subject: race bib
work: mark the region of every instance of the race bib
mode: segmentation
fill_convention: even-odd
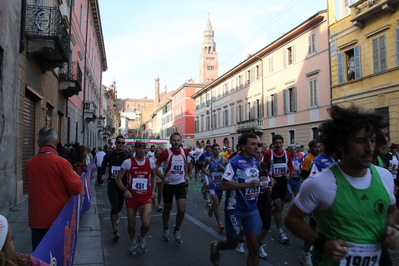
[[[177,160],[172,162],[171,167],[170,173],[173,175],[180,175],[184,173],[184,163],[183,161],[179,161]]]
[[[222,179],[223,173],[224,172],[212,172],[212,182],[215,183],[220,183]]]
[[[116,179],[118,175],[121,168],[121,166],[112,166],[111,169],[111,178]]]
[[[132,192],[140,194],[146,194],[147,192],[148,180],[145,178],[133,178],[132,181]]]
[[[274,177],[284,177],[287,172],[287,167],[286,163],[277,163],[273,164],[273,171]]]
[[[254,200],[259,196],[260,192],[260,187],[256,188],[246,188],[245,191],[245,199],[248,200]],[[253,180],[257,180],[257,178],[253,178],[249,179],[246,179],[245,182],[248,183],[252,181]]]
[[[359,244],[348,242],[354,246],[352,247],[346,247],[349,251],[346,257],[340,261],[340,266],[377,266],[380,259],[381,253],[381,244]]]

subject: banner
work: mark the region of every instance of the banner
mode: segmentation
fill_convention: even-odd
[[[91,161],[88,167],[88,171],[83,173],[81,176],[83,187],[81,194],[72,196],[71,197],[53,224],[32,255],[33,256],[47,263],[52,266],[66,266],[73,265],[73,261],[75,250],[79,227],[79,223],[82,216],[90,209],[91,197],[90,180],[96,175],[94,174],[96,167],[94,161]]]

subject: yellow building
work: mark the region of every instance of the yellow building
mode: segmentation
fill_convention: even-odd
[[[399,114],[399,23],[399,14],[398,10],[399,0],[362,0],[358,1],[348,0],[328,0],[329,26],[329,39],[331,55],[331,73],[332,103],[344,106],[354,105],[368,110],[374,109],[390,122],[390,141],[398,144]]]

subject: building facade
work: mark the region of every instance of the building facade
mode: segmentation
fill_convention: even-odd
[[[1,195],[0,200],[0,211],[6,211],[13,206],[20,203],[27,192],[27,187],[24,169],[26,161],[37,153],[38,149],[36,142],[38,130],[45,126],[50,126],[56,129],[61,143],[77,140],[86,145],[91,145],[95,142],[87,142],[96,138],[95,133],[98,127],[94,122],[85,126],[92,129],[85,131],[83,126],[85,119],[83,110],[86,103],[90,102],[90,110],[93,114],[90,118],[99,117],[94,107],[98,105],[100,97],[95,97],[97,87],[101,87],[102,73],[107,68],[102,37],[98,0],[81,1],[29,0],[27,1],[2,1],[0,5],[2,11],[0,15],[0,31],[2,37],[0,41],[0,54],[2,74],[1,87],[1,98],[2,103],[0,109],[6,115],[0,114],[0,124],[5,127],[1,131],[1,149],[7,149],[0,157],[0,176],[6,179],[0,186]],[[78,97],[78,103],[71,108],[72,97]],[[81,124],[75,129],[74,124],[75,120]],[[86,40],[91,38],[90,45]],[[82,130],[88,134],[83,135]],[[86,25],[75,25],[81,23]]]
[[[273,136],[277,134],[284,136],[285,144],[296,143],[306,144],[311,140],[318,137],[318,125],[328,117],[327,110],[330,105],[330,86],[327,11],[320,11],[284,35],[254,54],[250,55],[246,60],[225,73],[193,95],[196,102],[195,121],[195,138],[197,142],[209,144],[217,143],[224,146],[235,148],[238,142],[238,137],[244,132],[252,132],[258,135],[262,141],[270,144]]]
[[[379,112],[390,124],[389,132],[391,142],[398,143],[399,119],[399,38],[398,12],[399,0],[350,1],[336,0],[328,0],[329,18],[329,28],[330,34],[329,39],[331,50],[331,75],[332,103],[345,106],[354,105],[362,108]]]

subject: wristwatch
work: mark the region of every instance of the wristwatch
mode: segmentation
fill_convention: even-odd
[[[126,186],[123,190],[123,194],[127,189]]]

